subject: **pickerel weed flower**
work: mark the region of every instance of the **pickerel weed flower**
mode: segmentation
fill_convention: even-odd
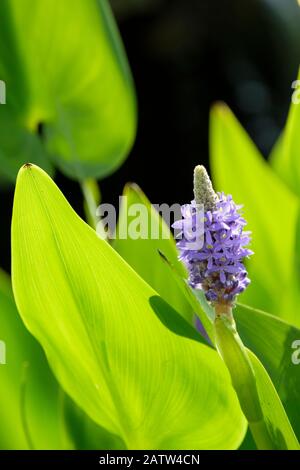
[[[203,166],[196,166],[194,173],[194,194],[195,198],[191,203],[182,206],[182,219],[174,223],[173,227],[180,230],[177,243],[180,254],[179,258],[186,264],[189,274],[189,283],[193,288],[203,290],[208,301],[215,305],[219,303],[233,305],[237,295],[244,291],[250,281],[247,276],[247,272],[242,260],[254,253],[250,249],[246,248],[250,241],[250,231],[243,231],[246,223],[240,212],[241,206],[234,203],[232,196],[214,192],[209,176]],[[202,224],[198,224],[200,217]]]

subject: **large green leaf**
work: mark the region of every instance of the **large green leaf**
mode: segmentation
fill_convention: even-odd
[[[66,391],[98,424],[121,436],[129,448],[236,448],[245,434],[245,421],[242,415],[226,369],[215,351],[197,341],[198,336],[189,325],[130,268],[113,249],[76,215],[53,182],[43,171],[27,164],[18,175],[14,205],[12,231],[13,286],[17,305],[26,325],[42,344],[55,374]]]
[[[132,184],[125,186],[123,194],[124,198],[124,202],[121,207],[118,224],[116,232],[116,238],[113,243],[113,246],[118,252],[134,269],[144,280],[148,283],[176,310],[186,318],[192,318],[193,313],[191,308],[185,297],[179,289],[169,268],[161,260],[160,252],[164,254],[168,259],[179,271],[182,277],[188,277],[183,264],[178,261],[178,254],[174,240],[168,226],[137,185]],[[128,233],[128,229],[137,216],[142,217],[145,230],[141,237],[134,239],[127,236],[122,238],[119,236]],[[133,215],[131,210],[136,203],[137,214]]]
[[[6,364],[0,365],[0,419],[1,423],[0,444],[0,449],[27,449],[29,445],[37,449],[52,449],[69,448],[71,444],[64,431],[60,410],[60,389],[50,370],[41,347],[25,328],[17,312],[11,290],[9,278],[0,270],[0,340],[5,342],[7,359]]]
[[[123,161],[131,146],[135,132],[136,121],[135,100],[131,76],[123,48],[108,5],[107,0],[42,0],[0,0],[0,77],[6,84],[7,104],[0,106],[0,161],[5,175],[13,179],[22,163],[33,160],[43,164],[47,152],[59,167],[70,176],[80,179],[89,176],[103,177],[114,170]],[[39,141],[38,133],[42,135],[43,147]]]
[[[298,202],[263,159],[244,130],[227,107],[222,104],[214,106],[211,116],[210,142],[212,167],[215,184],[218,189],[232,194],[236,202],[244,205],[245,218],[249,223],[249,228],[252,232],[252,242],[251,247],[256,254],[248,262],[250,276],[252,283],[243,295],[243,302],[258,308],[261,308],[275,314],[280,314],[285,319],[296,325],[300,326],[300,318],[297,308],[297,299],[293,297],[292,287],[294,276],[294,250],[295,230],[298,207]]]

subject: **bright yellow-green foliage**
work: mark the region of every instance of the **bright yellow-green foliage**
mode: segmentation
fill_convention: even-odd
[[[225,366],[215,351],[197,341],[198,334],[122,260],[116,252],[76,215],[52,180],[41,170],[33,166],[24,166],[17,179],[12,228],[13,285],[18,308],[27,327],[42,344],[56,376],[65,390],[95,421],[123,438],[129,448],[236,448],[245,434],[245,424]]]
[[[214,107],[211,114],[210,140],[212,169],[216,188],[232,195],[236,202],[244,205],[244,212],[249,228],[252,232],[252,239],[251,248],[255,253],[248,265],[251,282],[249,287],[241,297],[242,301],[257,308],[263,309],[280,316],[294,325],[300,326],[300,316],[298,312],[299,290],[295,290],[294,284],[297,277],[294,264],[296,224],[299,207],[299,202],[279,178],[259,153],[254,144],[231,112],[226,106],[221,104]]]

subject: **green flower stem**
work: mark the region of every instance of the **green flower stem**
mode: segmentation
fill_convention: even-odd
[[[241,339],[238,334],[233,316],[231,307],[225,304],[219,304],[215,306],[215,322],[214,320],[215,332],[216,346],[228,369],[231,376],[232,384],[237,394],[241,408],[247,420],[258,449],[274,449],[264,418],[257,389],[255,374],[246,349]]]
[[[96,214],[97,208],[99,206],[101,199],[101,195],[100,190],[98,184],[96,180],[92,178],[88,178],[81,182],[81,187],[84,198],[84,207],[87,221],[92,228],[96,229],[98,221]]]

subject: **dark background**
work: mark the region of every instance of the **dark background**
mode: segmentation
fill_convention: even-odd
[[[210,105],[217,100],[223,100],[231,107],[264,155],[268,155],[284,124],[290,101],[292,81],[296,79],[300,56],[300,8],[296,0],[111,0],[128,56],[136,86],[139,109],[139,122],[136,142],[128,159],[116,173],[101,182],[103,201],[116,204],[126,181],[136,181],[153,203],[189,202],[192,197],[192,173],[194,165],[201,163],[208,165],[208,118]],[[10,224],[13,189],[1,190],[1,266],[10,269]],[[81,194],[77,184],[57,173],[56,181],[76,211],[83,216]]]

